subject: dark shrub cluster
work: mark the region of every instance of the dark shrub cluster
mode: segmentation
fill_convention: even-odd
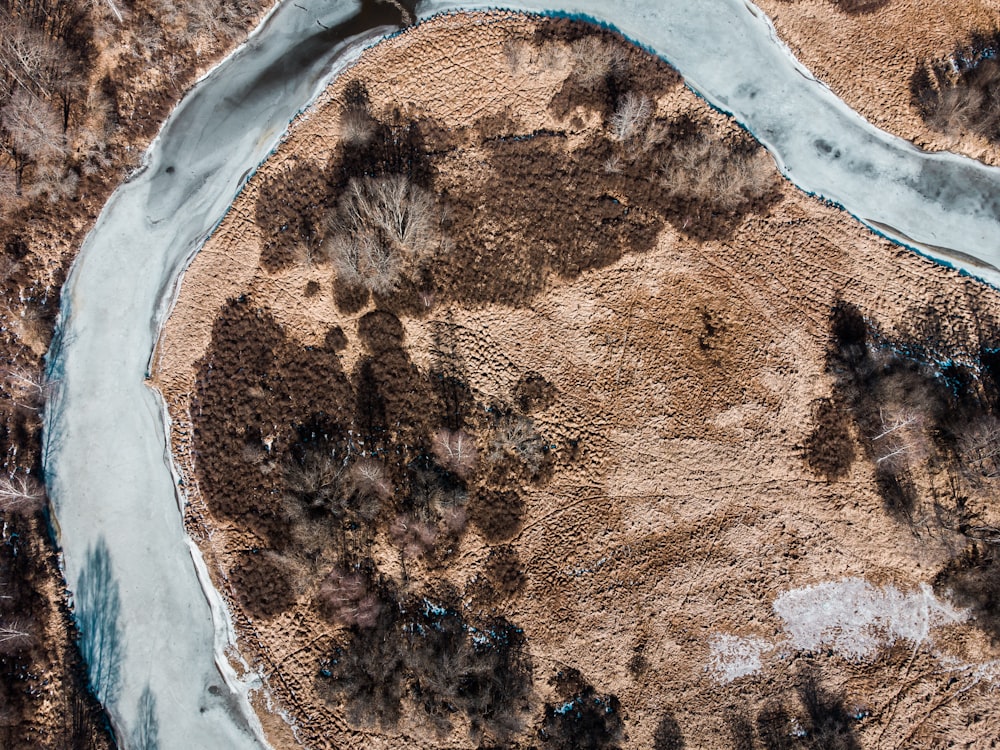
[[[600,694],[585,680],[580,672],[574,669],[567,669],[557,674],[553,680],[560,698],[558,703],[545,704],[543,721],[538,733],[544,747],[556,750],[615,750],[624,740],[624,723],[619,702],[615,695]]]
[[[952,560],[939,572],[934,581],[934,589],[941,594],[950,594],[957,605],[971,609],[974,623],[996,641],[1000,641],[1000,552],[995,545],[974,541],[960,556]]]
[[[519,730],[528,706],[532,669],[522,632],[502,618],[471,624],[455,609],[412,597],[399,601],[389,590],[383,590],[379,617],[364,626],[355,626],[322,666],[318,677],[322,689],[332,701],[343,702],[355,723],[390,725],[398,721],[405,703],[416,709],[441,734],[449,732],[457,716],[464,716],[474,738],[502,739]]]
[[[928,125],[936,130],[955,135],[965,132],[975,133],[995,143],[1000,141],[1000,62],[997,57],[1000,46],[1000,30],[974,32],[964,43],[956,46],[952,53],[943,59],[922,61],[911,76],[910,83],[912,103]]]
[[[981,346],[978,352],[955,353],[937,309],[916,310],[907,336],[887,337],[851,304],[839,301],[831,310],[827,365],[836,380],[832,396],[819,402],[815,410],[814,427],[804,446],[805,459],[813,470],[833,481],[845,475],[854,459],[857,446],[874,465],[876,487],[888,511],[900,517],[909,517],[917,500],[912,467],[930,459],[951,461],[964,466],[969,451],[997,437],[985,427],[976,434],[978,442],[975,446],[971,429],[997,411],[998,395],[990,346]]]

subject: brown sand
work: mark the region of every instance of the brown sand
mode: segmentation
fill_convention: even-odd
[[[781,592],[853,576],[908,592],[931,579],[964,542],[932,522],[932,502],[949,478],[942,472],[917,471],[920,503],[910,526],[885,514],[872,480],[873,464],[859,459],[845,478],[832,483],[810,472],[802,458],[816,400],[831,395],[825,361],[831,304],[846,298],[889,333],[909,330],[921,309],[946,311],[945,332],[959,351],[976,347],[971,318],[1000,315],[996,294],[950,271],[877,238],[839,211],[783,185],[780,201],[765,215],[748,217],[730,239],[697,242],[668,225],[652,249],[567,280],[554,280],[525,307],[440,303],[422,317],[404,317],[407,353],[424,370],[434,358],[433,324],[447,320],[475,392],[506,400],[521,374],[534,370],[555,386],[558,398],[533,418],[560,458],[548,482],[521,487],[527,506],[523,528],[511,542],[528,576],[522,592],[498,606],[524,630],[535,671],[536,706],[555,697],[547,680],[561,668],[576,667],[599,692],[618,695],[625,720],[628,747],[649,748],[661,715],[672,713],[689,747],[732,747],[727,712],[755,719],[770,701],[795,702],[793,684],[809,665],[820,670],[823,685],[872,715],[852,726],[861,747],[937,747],[949,738],[964,747],[989,747],[1000,731],[991,679],[960,667],[1000,658],[997,649],[968,624],[937,630],[921,645],[903,641],[861,661],[822,651],[808,656],[785,645],[771,604]],[[260,237],[253,210],[263,178],[302,160],[324,163],[337,143],[340,99],[349,80],[365,80],[375,112],[398,107],[457,129],[509,109],[521,132],[567,127],[546,107],[568,72],[568,54],[558,43],[512,72],[503,42],[532,31],[534,21],[516,16],[478,14],[437,19],[371,49],[294,126],[285,142],[251,182],[190,268],[159,346],[153,380],[169,403],[174,453],[188,488],[187,524],[237,619],[241,652],[266,675],[269,692],[259,707],[285,712],[295,733],[273,712],[263,718],[276,747],[472,747],[460,728],[440,739],[410,718],[393,730],[351,729],[341,713],[317,695],[314,676],[339,633],[310,604],[320,581],[299,577],[297,604],[273,617],[250,618],[239,605],[228,576],[240,551],[262,543],[249,529],[213,517],[198,489],[190,412],[199,361],[209,350],[213,321],[228,299],[243,294],[271,312],[289,338],[303,345],[320,345],[328,329],[337,324],[348,334],[342,369],[350,373],[361,352],[354,330],[363,312],[337,312],[329,266],[303,263],[273,274],[259,269]],[[804,61],[823,79],[851,81],[837,91],[876,123],[924,143],[929,137],[905,105],[906,55],[925,54],[901,33],[881,32],[863,65],[853,66],[810,37],[788,36],[800,19],[811,18],[831,45],[843,21],[828,6],[803,2],[791,5],[764,3]],[[724,684],[709,668],[712,637],[723,633],[773,643],[759,673]],[[477,531],[469,531],[446,569],[409,571],[413,579],[442,576],[461,591],[481,570],[490,547]],[[660,113],[692,112],[722,121],[691,94],[678,88],[657,102]],[[378,560],[390,577],[400,575],[395,558],[385,552]],[[944,28],[926,46],[951,44],[952,32]],[[872,76],[826,75],[865,67]],[[874,95],[877,74],[895,76]],[[596,115],[574,130],[602,127]],[[308,281],[319,282],[318,294],[303,296]],[[892,3],[882,14],[903,13],[904,3]],[[579,440],[583,452],[569,460],[572,440]],[[445,161],[438,180],[452,179]],[[830,55],[828,69],[813,63]]]

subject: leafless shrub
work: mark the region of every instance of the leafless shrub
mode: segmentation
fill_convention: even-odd
[[[987,478],[994,478],[1000,475],[1000,420],[991,416],[985,416],[968,424],[958,440],[959,452],[963,466],[980,476]]]
[[[440,429],[432,436],[432,450],[444,468],[464,479],[469,477],[475,470],[478,459],[478,455],[474,436],[463,430]]]
[[[623,143],[634,139],[645,132],[649,124],[653,112],[650,99],[644,94],[640,95],[628,91],[621,99],[610,119],[610,126],[614,139]]]
[[[0,123],[9,134],[14,151],[32,161],[40,161],[60,159],[65,153],[65,144],[59,115],[47,101],[25,89],[17,89],[0,112]]]
[[[585,88],[592,88],[600,84],[611,74],[619,73],[624,70],[627,63],[624,51],[618,45],[609,43],[596,36],[587,36],[573,42],[571,46],[571,55],[573,66],[573,78]]]
[[[569,59],[565,48],[561,45],[557,45],[547,44],[540,47],[537,51],[533,61],[538,70],[546,72],[557,71],[563,70],[569,63]]]
[[[346,107],[342,113],[339,125],[340,138],[346,143],[352,146],[364,145],[370,141],[375,131],[375,123],[366,108],[360,106]]]
[[[371,458],[359,458],[352,463],[345,476],[345,486],[349,491],[371,497],[383,502],[389,499],[393,493],[384,462]]]
[[[26,364],[22,362],[17,362],[0,368],[0,381],[9,398],[15,406],[33,411],[39,411],[44,404],[53,386],[46,378],[40,366]]]
[[[30,475],[16,473],[12,476],[0,478],[0,511],[29,515],[43,508],[46,502],[46,494],[43,484]]]
[[[454,505],[442,508],[440,512],[442,521],[446,532],[453,534],[459,534],[466,528],[468,521],[468,511],[465,505]]]
[[[35,637],[29,622],[23,619],[18,618],[0,622],[0,654],[12,654],[30,647],[34,642]]]
[[[533,476],[540,471],[544,458],[544,445],[541,437],[536,430],[532,418],[514,414],[501,418],[491,434],[487,459],[492,463],[499,464],[510,458],[520,462]]]
[[[440,237],[434,217],[434,200],[425,190],[413,185],[403,175],[392,175],[388,177],[352,179],[330,221],[330,235],[325,247],[339,281],[350,287],[362,287],[372,292],[384,294],[394,291],[404,276],[415,274],[421,260],[428,256],[438,245]]]
[[[399,516],[390,527],[390,535],[394,544],[398,547],[405,558],[415,558],[423,556],[433,549],[437,540],[438,530],[433,524],[419,520],[412,515],[408,514]]]
[[[972,133],[996,142],[1000,139],[1000,110],[997,95],[1000,90],[1000,62],[994,57],[1000,33],[995,30],[987,33],[974,32],[966,43],[960,45],[947,57],[935,61],[925,60],[919,64],[910,79],[911,100],[926,123],[932,128],[952,138],[957,138]]]
[[[662,169],[665,187],[674,195],[694,198],[710,202],[724,210],[731,210],[765,195],[776,182],[773,163],[765,150],[759,149],[751,153],[735,153],[723,142],[705,133],[700,133],[674,145],[665,156]]]
[[[49,203],[57,203],[75,197],[79,180],[78,175],[72,170],[64,168],[61,164],[53,163],[41,163],[35,171],[34,180],[30,188],[26,191],[29,198],[47,197]]]
[[[531,62],[534,50],[531,44],[525,39],[516,37],[507,40],[504,44],[503,49],[503,53],[508,65],[511,74],[516,75]]]
[[[367,576],[360,572],[336,568],[328,575],[321,586],[317,597],[321,608],[337,623],[346,627],[370,628],[376,624],[381,610],[381,601],[377,593],[372,588]]]
[[[16,203],[21,202],[17,195],[18,183],[17,175],[12,162],[5,163],[0,162],[0,213],[5,213],[13,211]]]
[[[15,89],[41,96],[48,96],[54,93],[54,88],[67,73],[68,56],[65,48],[40,30],[6,12],[0,12],[0,57],[6,77],[10,77]]]
[[[925,458],[928,452],[928,445],[923,430],[923,416],[918,411],[906,408],[890,409],[884,407],[879,410],[880,417],[878,431],[870,437],[875,464],[895,473],[905,471],[913,464]]]
[[[402,277],[403,265],[401,256],[395,252],[393,247],[382,242],[374,232],[362,230],[359,234],[334,236],[327,244],[327,250],[337,278],[343,285],[354,288],[360,287],[379,294],[387,294],[396,289]]]
[[[323,451],[309,451],[300,462],[292,461],[286,464],[284,471],[285,488],[289,495],[307,508],[314,511],[328,511],[336,513],[339,509],[339,482],[342,466],[330,453]]]
[[[937,131],[957,136],[972,131],[991,129],[992,123],[986,122],[982,115],[984,100],[982,92],[977,89],[946,87],[939,92],[933,109],[929,111],[926,120],[929,126]]]

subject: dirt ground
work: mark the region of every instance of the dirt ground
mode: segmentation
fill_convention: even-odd
[[[845,214],[792,189],[735,126],[684,89],[667,66],[586,27],[507,14],[473,14],[435,19],[370,49],[294,126],[190,266],[158,350],[153,381],[169,402],[174,453],[188,492],[187,525],[235,615],[241,651],[267,679],[258,706],[275,747],[988,748],[999,742],[993,545],[995,480],[967,426],[991,430],[1000,301],[994,291],[872,235]],[[388,293],[357,294],[323,255],[338,229],[324,220],[366,168],[405,176],[443,211],[430,260]],[[792,48],[823,80],[850,80],[839,93],[876,123],[918,140],[924,136],[900,99],[859,90],[842,56],[829,58],[842,79],[830,79],[791,37]],[[616,114],[629,91],[648,97],[645,130],[615,141]],[[322,493],[377,464],[366,493],[374,508]],[[820,6],[764,3],[783,33]],[[320,486],[316,461],[333,456],[335,478]],[[587,75],[582,51],[605,60],[599,75]],[[879,33],[891,61],[901,34]],[[659,163],[663,174],[637,173],[639,163]],[[818,60],[828,48],[801,38]]]
[[[911,98],[911,77],[919,65],[948,59],[974,32],[991,33],[996,29],[1000,5],[993,0],[953,3],[941,1],[919,2],[912,0],[762,0],[758,4],[774,23],[780,37],[811,72],[872,124],[932,151],[946,150],[964,154],[992,165],[1000,164],[1000,148],[980,135],[967,131],[940,132],[926,125]]]

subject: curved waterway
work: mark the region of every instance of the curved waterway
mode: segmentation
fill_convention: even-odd
[[[63,555],[93,681],[125,748],[258,748],[266,745],[246,694],[254,685],[231,648],[234,638],[228,615],[182,522],[183,497],[172,469],[162,400],[144,383],[155,341],[186,265],[225,212],[246,179],[275,146],[290,121],[361,48],[399,19],[395,9],[373,5],[361,13],[356,2],[285,1],[269,16],[248,42],[196,86],[175,110],[146,155],[143,169],[114,193],[85,242],[64,288],[62,316],[48,367],[60,384],[46,413],[46,469]],[[635,0],[624,7],[597,0],[563,0],[557,9],[532,0],[507,4],[514,9],[577,15],[612,25],[673,63],[696,92],[740,121],[768,147],[784,173],[800,188],[838,203],[875,230],[1000,285],[1000,171],[954,155],[929,155],[869,125],[809,74],[776,38],[772,25],[757,8],[738,0]],[[418,6],[422,17],[446,10],[477,9],[475,4],[433,0]]]

